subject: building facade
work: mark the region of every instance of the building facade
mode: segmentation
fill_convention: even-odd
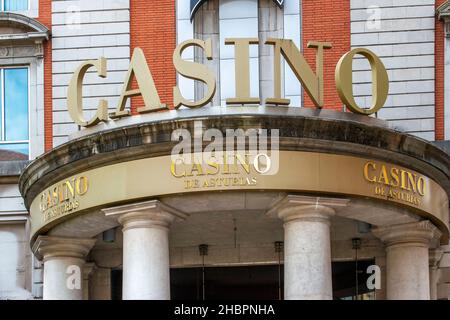
[[[450,248],[448,242],[450,179],[450,2],[441,0],[339,0],[335,1],[269,0],[120,0],[98,1],[72,0],[0,0],[0,130],[0,299],[214,299],[219,298],[312,299],[450,299]],[[377,54],[387,72],[390,87],[383,107],[371,116],[351,113],[340,93],[335,69],[345,54],[360,47]],[[267,174],[244,153],[237,164],[175,162],[171,157],[179,136],[193,138],[188,154],[203,154],[212,136],[225,136],[229,129],[238,130],[267,130],[271,156],[276,155],[277,171]],[[357,55],[351,64],[352,96],[361,110],[368,110],[375,101],[374,68],[367,56]],[[323,77],[318,77],[320,104],[298,71],[307,67],[295,67],[302,57],[315,77],[323,68]],[[175,60],[177,51],[184,62],[193,62],[201,77],[183,75],[183,63]],[[84,127],[84,119],[94,119],[104,107],[102,122]],[[146,95],[143,85],[157,89],[158,99]],[[289,39],[289,50],[274,39]],[[147,113],[150,104],[166,109]],[[147,66],[153,81],[145,81]],[[200,109],[189,105],[204,100]],[[238,49],[238,38],[248,41]],[[199,39],[195,44],[182,45],[191,39]],[[131,74],[137,79],[125,84]],[[77,107],[71,109],[71,96]]]

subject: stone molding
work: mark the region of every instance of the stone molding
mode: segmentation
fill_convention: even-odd
[[[32,250],[36,257],[40,260],[44,259],[44,262],[54,258],[64,257],[68,257],[80,259],[84,259],[88,254],[96,242],[96,239],[65,238],[60,237],[44,236],[39,236],[33,246]]]
[[[335,214],[335,209],[333,208],[346,206],[350,200],[347,199],[333,198],[313,197],[296,195],[287,195],[286,197],[276,203],[266,214],[269,216],[275,216],[281,219],[286,223],[294,220],[311,221],[323,222],[329,224],[329,218]]]
[[[165,229],[169,228],[171,223],[176,220],[182,220],[186,219],[188,215],[182,212],[164,204],[158,200],[152,200],[143,202],[130,204],[121,206],[103,209],[103,211],[107,217],[117,218],[118,222],[123,226],[122,232],[134,228],[152,228],[157,227]]]
[[[176,144],[170,138],[174,129],[185,128],[193,134],[195,128],[195,121],[202,121],[204,128],[215,128],[223,131],[229,128],[255,128],[280,129],[280,150],[295,151],[309,151],[342,154],[371,158],[396,163],[424,174],[436,181],[450,194],[450,169],[448,165],[450,155],[427,141],[388,128],[387,123],[374,118],[327,110],[318,110],[305,108],[261,107],[229,107],[225,108],[213,107],[199,110],[183,110],[163,112],[126,118],[121,122],[101,125],[89,134],[77,138],[56,148],[33,161],[22,173],[19,183],[20,190],[25,200],[25,204],[28,208],[32,201],[41,191],[54,183],[77,173],[106,165],[138,159],[168,155]]]
[[[0,12],[0,24],[16,24],[24,27],[31,31],[21,33],[5,34],[0,35],[0,41],[9,41],[28,40],[32,41],[41,42],[50,39],[50,30],[44,25],[37,20],[26,16],[21,14],[9,12]]]
[[[447,21],[450,17],[450,1],[447,0],[436,9],[436,13],[438,17],[439,20],[442,20]]]
[[[444,3],[439,6],[436,10],[436,14],[438,19],[444,22],[444,33],[446,38],[450,37],[450,1],[445,1]]]
[[[420,245],[428,247],[433,239],[440,237],[441,233],[430,221],[424,219],[424,221],[381,227],[374,228],[372,232],[375,236],[383,241],[387,247],[390,247],[400,245],[406,246],[413,245],[413,246]]]

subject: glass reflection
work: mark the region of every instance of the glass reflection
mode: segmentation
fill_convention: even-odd
[[[27,10],[28,8],[28,0],[4,0],[4,10],[7,11],[20,11]]]
[[[5,112],[4,110],[5,122],[5,135],[4,140],[9,141],[15,141],[28,140],[28,80],[28,70],[25,68],[4,69],[4,104]]]
[[[26,160],[30,159],[29,158],[29,147],[28,143],[20,143],[15,144],[0,144],[0,161]]]

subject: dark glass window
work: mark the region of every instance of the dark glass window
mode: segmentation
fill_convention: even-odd
[[[283,299],[284,281],[283,266],[273,265],[259,265],[257,266],[215,267],[205,267],[204,272],[204,285],[203,281],[203,271],[201,267],[185,268],[171,268],[170,272],[171,288],[171,300],[203,300],[203,289],[205,300],[274,300]],[[332,262],[333,298],[337,300],[354,300],[358,295],[358,300],[370,300],[375,299],[375,293],[367,288],[367,280],[370,275],[366,272],[368,267],[374,264],[374,260],[359,260],[357,270],[355,261]],[[111,275],[112,299],[121,299],[122,291],[122,270],[113,270]]]

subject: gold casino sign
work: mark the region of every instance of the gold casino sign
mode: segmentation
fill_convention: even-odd
[[[83,127],[88,127],[114,119],[130,116],[130,111],[126,109],[127,100],[135,96],[141,96],[144,102],[143,106],[137,109],[137,113],[144,113],[153,112],[168,108],[166,104],[161,103],[152,75],[143,52],[140,48],[136,48],[132,56],[119,101],[115,111],[108,114],[108,101],[100,99],[95,115],[90,119],[86,119],[83,114],[82,90],[84,77],[90,68],[94,67],[99,77],[107,78],[107,60],[103,57],[96,60],[90,60],[83,63],[77,68],[69,84],[67,101],[69,113],[75,123]],[[362,48],[355,48],[342,56],[336,66],[335,75],[336,86],[340,99],[352,112],[366,115],[373,114],[383,107],[388,95],[389,87],[389,81],[387,72],[382,62],[372,51]],[[314,41],[308,42],[308,48],[316,49],[316,67],[314,72],[292,40],[275,38],[269,38],[264,44],[273,47],[274,52],[273,67],[273,96],[263,101],[267,105],[290,105],[290,100],[281,97],[281,55],[285,60],[317,108],[322,108],[324,103],[323,64],[325,50],[332,47],[331,43]],[[203,50],[206,59],[211,60],[213,56],[211,39],[205,40],[192,39],[183,42],[177,46],[173,54],[173,63],[177,72],[184,77],[205,83],[206,88],[204,98],[194,101],[184,98],[178,86],[173,87],[173,104],[176,109],[182,106],[193,108],[203,107],[211,101],[216,91],[216,81],[214,73],[203,64],[182,59],[182,54],[187,48],[197,47]],[[235,59],[235,97],[226,99],[226,105],[261,105],[260,97],[251,97],[250,89],[249,45],[259,45],[259,38],[226,38],[225,45],[234,45]],[[353,94],[352,64],[354,56],[358,54],[367,59],[371,67],[372,75],[372,87],[373,105],[367,109],[360,108],[355,101]],[[133,77],[137,83],[137,88],[132,87]]]

